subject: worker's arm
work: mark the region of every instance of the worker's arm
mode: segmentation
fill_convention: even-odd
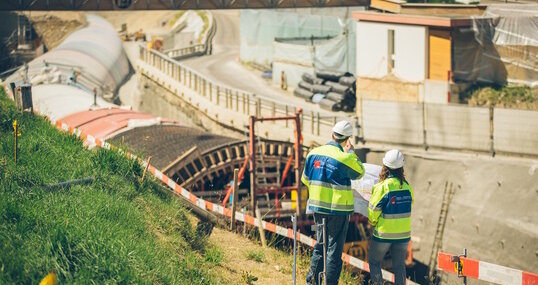
[[[349,157],[347,159],[347,163],[346,163],[350,170],[348,174],[351,180],[355,180],[360,179],[364,176],[365,172],[365,169],[362,163],[354,152],[350,152],[348,153]]]
[[[309,180],[310,178],[308,174],[309,173],[310,165],[309,166],[311,158],[310,156],[307,156],[307,158],[305,161],[305,166],[301,177],[301,181],[305,186],[309,187]]]
[[[372,195],[369,201],[368,214],[368,218],[370,223],[374,226],[376,225],[382,212],[385,201],[387,196],[384,190],[382,183],[378,183],[373,187],[372,191]]]

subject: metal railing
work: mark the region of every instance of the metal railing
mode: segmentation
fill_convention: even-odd
[[[147,50],[145,46],[140,45],[139,56],[142,61],[159,70],[169,77],[195,92],[198,96],[203,96],[213,104],[241,114],[249,116],[254,115],[258,117],[265,116],[289,116],[293,114],[301,107],[284,104],[277,101],[242,90],[230,87],[222,84],[216,83],[205,76],[173,59],[162,53],[155,50]],[[318,136],[325,136],[337,121],[345,119],[357,125],[357,117],[338,116],[328,112],[324,113],[303,108],[303,113],[301,117],[301,121],[303,133]],[[285,127],[293,127],[287,121]]]
[[[168,57],[176,59],[186,58],[184,57],[198,56],[202,55],[206,53],[206,44],[198,44],[192,46],[174,49],[167,50],[162,53],[166,54]]]

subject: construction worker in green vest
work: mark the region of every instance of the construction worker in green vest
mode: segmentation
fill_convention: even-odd
[[[308,211],[313,211],[316,230],[316,237],[318,242],[324,242],[324,245],[318,243],[314,246],[310,269],[307,274],[307,284],[319,284],[320,274],[325,271],[326,284],[337,284],[342,268],[342,252],[347,233],[349,217],[353,212],[353,194],[351,186],[351,180],[360,179],[365,173],[364,167],[358,158],[350,141],[354,129],[348,121],[342,121],[335,124],[332,130],[332,141],[325,145],[313,149],[308,155],[305,162],[305,168],[301,180],[309,189]],[[326,222],[326,234],[327,240],[323,241],[323,234],[320,227],[324,218]],[[323,259],[323,251],[325,245],[327,253],[327,268],[324,268]]]
[[[380,285],[383,283],[382,279],[381,264],[387,251],[390,249],[392,261],[392,268],[394,272],[394,283],[397,285],[404,285],[406,282],[406,276],[405,261],[408,245],[411,235],[411,209],[413,201],[413,190],[406,180],[404,174],[404,159],[403,154],[398,150],[394,149],[387,152],[383,159],[383,166],[380,175],[380,180],[373,188],[371,197],[369,201],[368,216],[370,224],[374,227],[368,253],[368,258],[371,280],[372,285]]]

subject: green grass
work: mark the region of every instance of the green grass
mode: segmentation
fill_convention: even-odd
[[[141,184],[140,179],[143,169],[137,161],[127,159],[116,151],[97,149],[91,151],[84,148],[81,139],[58,131],[43,118],[16,111],[12,102],[0,91],[0,284],[36,284],[51,270],[57,272],[60,284],[115,283],[156,284],[217,284],[219,279],[210,272],[215,257],[207,259],[203,254],[207,241],[195,234],[195,230],[189,220],[187,210],[150,177]],[[68,189],[46,190],[45,186],[69,180],[87,177],[95,177],[95,182],[89,185],[75,186]],[[15,118],[19,121],[22,135],[19,139],[19,158],[16,166],[14,160],[14,141],[12,123]]]
[[[210,263],[218,265],[222,262],[224,256],[223,252],[219,247],[215,245],[211,245],[211,246],[206,247],[205,256],[205,260]]]
[[[264,254],[262,250],[260,249],[256,250],[248,250],[246,256],[248,260],[252,260],[256,262],[262,263],[264,260]]]

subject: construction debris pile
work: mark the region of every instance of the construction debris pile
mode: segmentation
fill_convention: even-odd
[[[310,102],[317,103],[324,109],[332,111],[337,111],[354,112],[356,101],[355,86],[356,88],[356,79],[351,73],[345,72],[340,72],[325,70],[320,70],[315,72],[315,76],[305,72],[302,76],[302,81],[299,82],[297,87],[294,91],[294,95]]]

